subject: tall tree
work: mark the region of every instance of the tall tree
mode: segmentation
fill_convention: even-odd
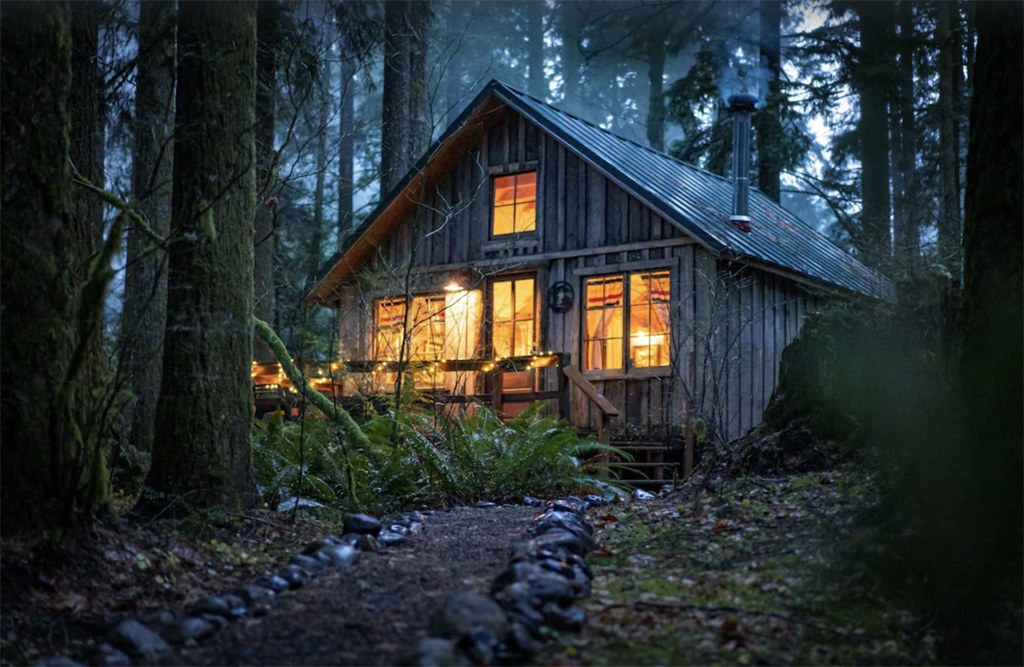
[[[891,47],[892,5],[887,2],[864,2],[855,4],[860,20],[860,47],[855,76],[860,102],[860,118],[858,126],[861,160],[861,192],[862,196],[861,247],[869,264],[877,267],[885,264],[891,252],[890,233],[889,126],[888,107],[890,72],[892,66]]]
[[[408,16],[409,38],[409,162],[414,163],[427,148],[431,139],[432,121],[430,114],[428,95],[428,79],[427,68],[429,41],[433,16],[430,0],[417,0],[410,3]]]
[[[961,217],[960,202],[960,148],[958,116],[961,110],[962,64],[958,35],[960,31],[958,11],[954,0],[940,0],[937,4],[936,40],[939,48],[938,65],[939,94],[938,98],[940,199],[938,227],[938,248],[940,261],[947,274],[940,305],[941,329],[947,342],[952,340],[957,312],[957,296],[960,280]]]
[[[256,181],[257,187],[253,242],[254,248],[254,311],[256,316],[272,325],[275,321],[275,258],[277,242],[274,201],[271,196],[277,185],[275,158],[275,133],[278,55],[281,13],[279,0],[259,0],[257,7],[257,37],[255,110],[256,116]],[[261,338],[256,337],[253,344],[254,360],[261,363],[274,362],[273,352]]]
[[[318,101],[318,113],[316,143],[316,171],[314,193],[314,219],[311,255],[311,265],[314,271],[319,268],[324,232],[325,187],[328,164],[328,138],[331,115],[331,105],[332,101],[331,86],[332,79],[331,72],[333,45],[335,38],[333,18],[327,3],[322,3],[322,11],[317,12],[317,20],[321,26],[322,45],[318,51],[326,56],[322,61],[317,63],[318,77],[316,84],[316,93]]]
[[[352,64],[343,54],[341,66],[339,163],[338,186],[339,190],[338,217],[338,237],[339,250],[346,234],[353,227],[354,218],[354,172],[355,150],[355,106],[356,84]]]
[[[3,463],[0,469],[0,525],[5,533],[40,527],[52,519],[53,503],[66,489],[72,452],[66,410],[60,394],[75,346],[74,319],[77,306],[76,270],[80,259],[74,233],[68,134],[71,124],[68,102],[71,83],[71,42],[69,9],[66,2],[40,4],[26,1],[0,3],[0,179],[9,187],[3,187],[0,216],[0,322],[4,333],[0,340],[0,447]]]
[[[758,188],[775,201],[780,201],[780,182],[783,158],[781,113],[783,100],[781,82],[781,0],[760,0],[760,43],[762,64],[766,69],[769,77],[764,106],[754,118],[756,137]]]
[[[898,74],[899,78],[893,112],[894,123],[893,138],[898,147],[894,146],[899,187],[895,178],[893,185],[894,239],[897,256],[914,257],[919,253],[920,225],[918,215],[919,200],[916,174],[918,138],[915,115],[916,90],[914,69],[917,46],[915,27],[914,4],[909,0],[901,0],[898,7],[898,14],[900,34],[898,43],[899,55]]]
[[[544,69],[544,11],[546,3],[539,0],[527,0],[526,5],[528,40],[528,57],[527,61],[529,80],[528,91],[533,97],[543,100],[547,98],[547,84]]]
[[[668,29],[667,21],[661,21],[652,26],[648,34],[647,50],[648,92],[648,111],[646,132],[650,147],[659,151],[664,150],[665,119],[664,83]]]
[[[138,33],[139,57],[136,81],[132,183],[135,203],[156,233],[166,238],[170,229],[173,164],[173,144],[175,56],[175,3],[170,0],[157,0],[140,4]],[[133,226],[128,232],[123,325],[130,354],[126,359],[131,390],[137,401],[131,413],[129,441],[138,451],[152,451],[157,403],[160,389],[164,330],[166,315],[166,257],[164,253],[148,251],[149,238]]]
[[[254,141],[256,80],[256,2],[222,2],[180,3],[177,36],[178,55],[173,192],[173,228],[179,233],[169,247],[168,308],[162,383],[149,485],[160,493],[188,493],[190,503],[204,505],[247,501],[252,491],[250,434],[252,409],[251,381],[253,293],[253,214],[255,203]]]
[[[471,4],[468,0],[449,0],[449,6],[446,21],[446,42],[445,53],[448,58],[444,73],[445,80],[447,124],[454,123],[461,111],[465,93],[463,81],[463,76],[465,69],[465,58],[463,45],[458,36],[467,29],[468,15]]]
[[[561,48],[560,52],[562,84],[562,98],[561,107],[567,112],[577,114],[581,106],[581,77],[582,55],[580,51],[580,42],[583,23],[577,4],[572,2],[562,2],[557,5],[559,9]]]
[[[392,0],[385,3],[385,22],[382,125],[380,174],[382,198],[402,179],[410,163],[410,64],[410,38],[409,31],[410,0]]]
[[[72,115],[70,138],[70,157],[77,171],[91,181],[101,186],[102,164],[97,150],[100,146],[97,136],[101,127],[100,108],[101,85],[99,67],[99,33],[102,4],[99,0],[86,0],[71,3],[72,63],[72,86],[69,104]],[[75,225],[83,251],[88,255],[98,244],[103,234],[102,203],[93,193],[83,190],[75,193]]]

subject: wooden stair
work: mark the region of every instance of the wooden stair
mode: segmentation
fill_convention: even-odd
[[[672,460],[673,448],[669,446],[666,440],[637,440],[613,439],[611,445],[633,456],[633,462],[613,461],[610,465],[614,468],[622,468],[620,480],[636,487],[658,487],[671,482],[680,464]]]

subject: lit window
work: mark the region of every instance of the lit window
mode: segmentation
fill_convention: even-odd
[[[660,367],[670,365],[670,277],[668,271],[597,277],[586,280],[584,358],[585,370],[617,370],[623,368],[626,360],[624,353],[624,340],[629,339],[629,365],[635,368]],[[625,298],[625,284],[628,279],[630,299]]]
[[[482,313],[481,295],[479,290],[463,290],[456,292],[413,297],[412,308],[406,323],[406,302],[405,298],[383,299],[377,303],[377,342],[376,359],[383,361],[396,361],[402,354],[403,324],[410,337],[403,357],[410,361],[440,361],[448,359],[469,359],[474,357]]]
[[[633,367],[640,368],[666,366],[670,364],[669,341],[670,334],[669,323],[670,302],[669,275],[667,271],[658,273],[635,273],[630,275],[630,357]]]
[[[525,356],[535,352],[534,333],[534,278],[513,280],[493,283],[492,319],[493,333],[492,338],[494,355],[498,357]]]
[[[494,185],[493,236],[536,231],[536,172],[527,172],[515,175],[495,177]]]

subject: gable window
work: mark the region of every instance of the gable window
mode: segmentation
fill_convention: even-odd
[[[497,236],[536,231],[536,190],[537,178],[536,171],[495,177],[493,183],[494,193],[492,236]]]
[[[585,307],[584,360],[586,370],[619,370],[625,367],[636,368],[664,367],[670,365],[670,276],[668,271],[628,273],[587,279],[585,287],[586,300]]]

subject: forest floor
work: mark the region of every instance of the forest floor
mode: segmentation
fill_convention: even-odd
[[[583,603],[589,621],[582,634],[557,638],[536,661],[555,665],[676,664],[918,664],[935,662],[938,637],[928,623],[885,597],[870,571],[843,549],[858,540],[870,542],[859,519],[878,502],[876,486],[865,472],[837,471],[768,479],[752,477],[706,483],[696,479],[664,497],[589,510],[599,549],[588,558],[597,575],[592,597]],[[3,664],[27,664],[44,655],[61,654],[84,660],[118,619],[185,607],[201,595],[225,591],[274,569],[312,540],[340,528],[331,521],[263,513],[220,525],[123,522],[118,529],[100,526],[76,543],[66,540],[59,559],[47,543],[4,541],[0,575],[3,582],[0,658]],[[483,592],[504,566],[511,546],[524,538],[536,508],[460,508],[428,516],[424,529],[407,547],[367,554],[353,569],[332,571],[300,590],[273,598],[268,614],[236,622],[208,641],[166,656],[165,664],[397,664],[423,635],[444,594],[459,587]]]
[[[836,471],[770,479],[751,477],[706,484],[698,480],[665,497],[591,512],[599,549],[589,558],[596,575],[592,598],[583,603],[589,621],[582,635],[551,645],[539,662],[558,665],[795,664],[924,664],[936,661],[936,638],[928,619],[920,619],[884,596],[872,572],[842,550],[857,540],[871,541],[857,520],[877,503],[876,487],[864,472]]]

